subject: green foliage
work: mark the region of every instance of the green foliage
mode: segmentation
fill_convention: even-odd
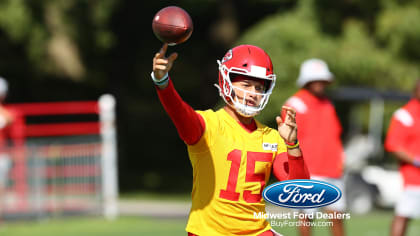
[[[373,87],[385,89],[408,89],[412,84],[413,79],[419,75],[420,71],[418,67],[406,61],[395,58],[391,52],[378,47],[360,22],[355,22],[349,21],[345,27],[343,36],[337,39],[337,46],[329,56],[328,61],[333,72],[336,75],[339,86],[352,86]]]
[[[409,5],[402,7],[395,7],[387,9],[378,17],[377,29],[376,36],[381,43],[391,52],[403,59],[420,61],[420,28],[416,26],[420,20],[420,9]]]
[[[90,1],[70,1],[66,0],[46,1],[4,0],[0,2],[0,29],[5,35],[10,43],[15,46],[20,47],[24,50],[25,56],[32,66],[32,73],[44,76],[53,76],[65,77],[73,79],[80,79],[85,76],[84,72],[84,68],[88,62],[83,60],[83,53],[89,54],[91,50],[84,50],[85,45],[95,45],[87,48],[95,50],[99,54],[103,51],[111,48],[114,43],[114,34],[109,30],[110,21],[110,17],[115,10],[116,0]],[[80,70],[80,73],[72,73],[72,70]]]
[[[0,2],[0,27],[4,29],[13,41],[21,42],[28,36],[31,26],[31,21],[32,15],[31,17],[30,11],[24,0],[9,0]]]
[[[310,9],[313,9],[316,17],[315,21],[319,22],[321,28],[323,32],[333,35],[339,35],[343,32],[346,21],[350,19],[356,19],[363,22],[369,29],[373,29],[375,25],[375,18],[382,8],[382,4],[381,0],[371,0],[367,1],[363,0],[341,1],[317,0],[313,2],[313,7]]]

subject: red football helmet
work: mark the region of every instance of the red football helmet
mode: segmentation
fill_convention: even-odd
[[[274,87],[276,77],[273,71],[273,66],[270,58],[266,52],[260,48],[252,45],[240,45],[229,50],[225,55],[221,61],[217,61],[219,65],[219,84],[214,84],[219,90],[220,95],[228,105],[232,106],[239,113],[244,116],[249,117],[257,115],[266,105]],[[243,75],[263,80],[265,89],[263,93],[258,93],[250,91],[246,91],[240,88],[232,86],[232,83],[230,73],[238,75]],[[233,88],[241,90],[245,93],[251,93],[262,96],[260,103],[255,106],[247,106],[244,100],[246,96],[245,95],[242,102],[236,97]]]

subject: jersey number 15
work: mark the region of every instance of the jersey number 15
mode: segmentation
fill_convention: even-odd
[[[251,152],[247,152],[246,155],[247,161],[245,182],[260,182],[261,187],[259,193],[254,194],[249,190],[243,190],[243,196],[244,200],[248,203],[255,203],[260,202],[262,197],[261,194],[265,185],[265,181],[266,173],[255,173],[255,166],[257,161],[262,162],[272,162],[272,153]],[[228,154],[227,159],[232,162],[231,165],[228,179],[227,188],[220,190],[219,197],[225,199],[233,201],[238,201],[240,196],[240,192],[235,192],[236,190],[237,183],[242,154],[242,151],[235,149]]]

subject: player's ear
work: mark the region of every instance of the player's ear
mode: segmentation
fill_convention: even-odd
[[[281,117],[279,116],[277,116],[276,119],[277,125],[280,126],[281,124],[282,122],[283,124],[283,121]]]

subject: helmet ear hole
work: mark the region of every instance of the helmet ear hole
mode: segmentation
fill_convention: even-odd
[[[241,66],[246,67],[249,65],[246,63]]]
[[[272,82],[273,81],[266,81],[266,83],[264,83],[264,91],[267,92],[271,86]]]

